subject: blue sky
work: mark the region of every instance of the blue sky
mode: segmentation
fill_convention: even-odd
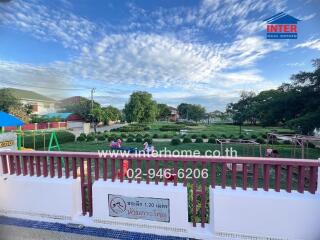
[[[259,92],[263,90],[277,87],[283,82],[289,81],[291,75],[302,70],[312,70],[311,60],[320,56],[320,0],[238,0],[205,0],[201,1],[181,0],[145,0],[133,1],[103,0],[60,0],[36,1],[11,0],[7,3],[0,3],[0,87],[13,87],[33,90],[58,99],[75,95],[90,96],[90,89],[96,87],[95,100],[104,105],[113,105],[122,108],[133,91],[144,90],[152,93],[156,101],[175,106],[182,102],[202,104],[210,111],[218,109],[223,110],[228,102],[235,101],[243,90]],[[299,19],[297,40],[270,40],[265,37],[266,26],[263,20],[283,11]]]

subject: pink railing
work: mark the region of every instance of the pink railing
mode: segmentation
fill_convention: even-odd
[[[314,160],[288,159],[259,158],[249,157],[189,157],[181,156],[159,157],[129,155],[115,157],[107,154],[102,159],[98,153],[81,152],[36,152],[0,152],[1,160],[4,174],[66,178],[75,178],[80,177],[81,181],[82,207],[83,214],[89,213],[92,217],[92,182],[98,180],[113,181],[117,179],[122,183],[125,179],[129,184],[133,181],[139,183],[144,182],[148,184],[152,181],[156,184],[163,183],[164,185],[181,183],[186,187],[189,183],[192,188],[192,199],[193,203],[192,218],[194,226],[196,226],[196,215],[200,213],[201,224],[204,228],[206,220],[206,189],[210,186],[214,188],[219,185],[223,188],[229,186],[233,189],[240,188],[244,190],[251,188],[255,191],[262,188],[265,192],[273,189],[278,192],[282,189],[288,192],[296,190],[300,193],[307,191],[313,194],[317,191],[318,171],[320,161]],[[152,176],[150,168],[157,172],[161,169],[171,169],[171,176]],[[141,169],[141,178],[129,177],[128,169]],[[197,178],[195,168],[201,173],[204,169],[208,170],[208,175]],[[200,196],[202,206],[197,210],[197,202]],[[189,169],[193,173],[188,176]]]

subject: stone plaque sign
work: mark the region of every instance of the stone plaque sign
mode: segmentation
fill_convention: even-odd
[[[141,197],[129,197],[118,195],[108,194],[108,200],[109,216],[114,217],[122,217],[132,219],[138,219],[154,221],[163,222],[170,222],[170,200],[168,199],[157,198]]]
[[[7,132],[9,133],[0,133],[0,151],[9,150],[17,150],[17,137],[16,133],[12,132]]]

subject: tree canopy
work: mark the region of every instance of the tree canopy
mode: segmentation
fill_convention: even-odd
[[[180,118],[190,120],[198,121],[204,118],[205,114],[205,108],[200,105],[195,104],[181,103],[178,107],[178,111]]]
[[[264,126],[281,125],[286,125],[305,134],[311,133],[314,129],[320,127],[320,59],[313,60],[314,71],[308,72],[302,72],[295,74],[291,77],[291,83],[283,83],[278,89],[274,90],[263,91],[256,95],[252,93],[245,92],[241,94],[240,100],[238,102],[229,104],[227,108],[228,112],[232,113],[234,122],[240,124],[246,122],[254,124],[258,121]]]
[[[139,91],[131,94],[129,101],[125,106],[124,111],[126,120],[129,122],[154,122],[156,118],[157,114],[157,107],[156,102],[152,99],[152,95],[149,93],[141,91]]]

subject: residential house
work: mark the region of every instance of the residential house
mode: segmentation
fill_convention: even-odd
[[[53,99],[48,97],[32,91],[19,89],[11,88],[7,88],[8,91],[23,104],[26,105],[30,105],[32,108],[32,114],[36,114],[41,115],[51,112],[55,112],[55,105],[56,101]]]

